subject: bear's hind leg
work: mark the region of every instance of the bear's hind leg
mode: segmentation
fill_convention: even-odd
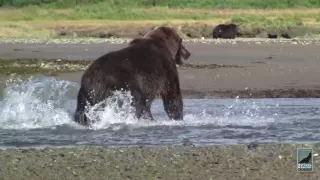
[[[81,87],[78,93],[77,102],[77,107],[74,116],[74,121],[84,126],[89,126],[89,120],[85,114],[86,103],[86,97],[85,93],[83,89],[83,87]]]
[[[154,121],[154,120],[153,116],[151,112],[151,104],[147,105],[145,110],[144,113],[144,118],[146,118],[152,121]]]
[[[139,119],[143,116],[145,118],[149,118],[147,119],[153,120],[153,118],[152,114],[150,110],[150,106],[147,105],[146,100],[147,100],[143,93],[141,91],[137,90],[133,90],[132,93],[132,94],[134,98],[132,105],[135,107],[135,114],[138,119]]]

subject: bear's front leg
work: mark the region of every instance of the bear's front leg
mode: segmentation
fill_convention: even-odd
[[[171,94],[171,95],[163,97],[163,102],[165,110],[168,115],[170,119],[177,120],[183,120],[183,105],[182,96],[180,94],[176,95]]]
[[[168,69],[167,74],[167,85],[164,93],[162,93],[162,97],[164,108],[166,112],[170,119],[177,120],[183,120],[183,102],[180,88],[180,84],[177,70],[176,69],[172,70]]]

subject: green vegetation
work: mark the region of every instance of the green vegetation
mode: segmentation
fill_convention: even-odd
[[[299,17],[295,15],[291,16],[273,17],[271,17],[269,18],[264,15],[251,15],[247,16],[232,16],[231,18],[231,22],[237,24],[242,25],[242,24],[246,25],[251,24],[261,26],[298,26],[303,25],[302,19]]]
[[[171,8],[207,8],[230,9],[274,9],[297,8],[320,8],[320,0],[195,0],[155,0],[157,6],[163,6]],[[81,5],[85,5],[100,4],[101,7],[117,7],[142,8],[151,7],[153,0],[0,0],[0,6],[5,6],[22,7],[30,5],[35,5],[51,7],[62,8],[68,8]]]
[[[319,18],[320,14],[320,9],[308,9],[308,11],[303,9],[281,10],[266,10],[262,11],[258,10],[218,10],[196,9],[172,9],[167,7],[145,8],[129,8],[123,7],[119,8],[115,8],[107,6],[103,6],[99,5],[81,6],[77,6],[71,9],[61,9],[45,8],[37,6],[30,6],[13,10],[9,8],[0,9],[0,20],[5,21],[23,21],[46,20],[73,20],[71,21],[80,20],[131,20],[184,20],[207,20],[231,18],[234,22],[242,23],[261,22],[259,23],[271,24],[275,22],[281,24],[286,23],[289,18],[290,23],[298,24],[302,23],[300,18]]]
[[[212,13],[197,11],[193,12],[185,11],[176,11],[172,9],[166,8],[143,9],[133,8],[114,8],[107,6],[95,5],[85,6],[78,6],[71,9],[60,9],[44,8],[36,6],[29,6],[22,9],[15,10],[7,9],[0,11],[0,19],[5,20],[14,21],[21,20],[25,21],[42,20],[106,20],[154,20],[177,19],[185,19],[202,20],[211,19],[216,17],[216,15]]]
[[[0,0],[0,37],[40,37],[44,38],[59,37],[59,34],[65,34],[62,36],[87,37],[134,37],[151,29],[156,26],[163,25],[171,25],[177,27],[181,27],[181,32],[187,37],[197,38],[202,37],[209,37],[213,27],[217,24],[222,23],[235,23],[241,25],[241,31],[248,37],[253,37],[260,33],[262,29],[277,32],[289,31],[290,28],[295,31],[293,36],[302,36],[306,34],[320,33],[320,0],[204,0],[156,0],[157,4],[154,8],[152,5],[153,0],[52,0]]]

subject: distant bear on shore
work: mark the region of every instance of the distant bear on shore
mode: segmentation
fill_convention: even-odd
[[[286,33],[282,33],[284,34],[281,34],[282,39],[283,38],[290,39],[291,37]]]
[[[240,35],[238,28],[238,25],[234,24],[219,24],[213,29],[212,36],[215,40],[216,38],[229,39],[235,39],[236,35]]]
[[[174,29],[167,27],[159,27],[149,32],[141,38],[134,39],[130,42],[128,47],[116,51],[110,52],[96,59],[85,71],[81,80],[81,85],[77,99],[77,107],[74,116],[75,121],[85,126],[89,126],[94,120],[88,118],[85,114],[87,104],[92,106],[111,96],[113,91],[122,89],[130,91],[133,98],[132,106],[135,107],[135,114],[137,118],[141,118],[145,114],[149,120],[154,120],[150,109],[152,102],[157,96],[162,98],[165,110],[170,119],[179,120],[183,120],[183,103],[180,89],[179,76],[176,64],[183,64],[181,57],[186,60],[190,57],[191,53],[183,46],[181,38]]]
[[[268,33],[268,38],[271,39],[277,39],[277,34]]]

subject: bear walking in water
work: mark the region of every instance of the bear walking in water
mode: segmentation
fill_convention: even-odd
[[[141,38],[134,39],[130,42],[128,47],[108,53],[96,59],[85,71],[81,80],[81,85],[77,99],[77,107],[74,116],[75,121],[85,126],[90,126],[91,122],[96,120],[91,120],[85,115],[87,105],[93,106],[111,96],[113,91],[118,90],[126,90],[130,91],[133,98],[132,106],[135,107],[135,116],[140,119],[142,115],[146,115],[151,121],[153,118],[150,109],[153,100],[157,97],[162,97],[164,108],[170,119],[179,120],[183,120],[183,104],[179,80],[178,71],[176,65],[183,64],[181,57],[186,60],[192,55],[182,44],[182,39],[174,29],[167,27],[159,27],[149,32]]]

